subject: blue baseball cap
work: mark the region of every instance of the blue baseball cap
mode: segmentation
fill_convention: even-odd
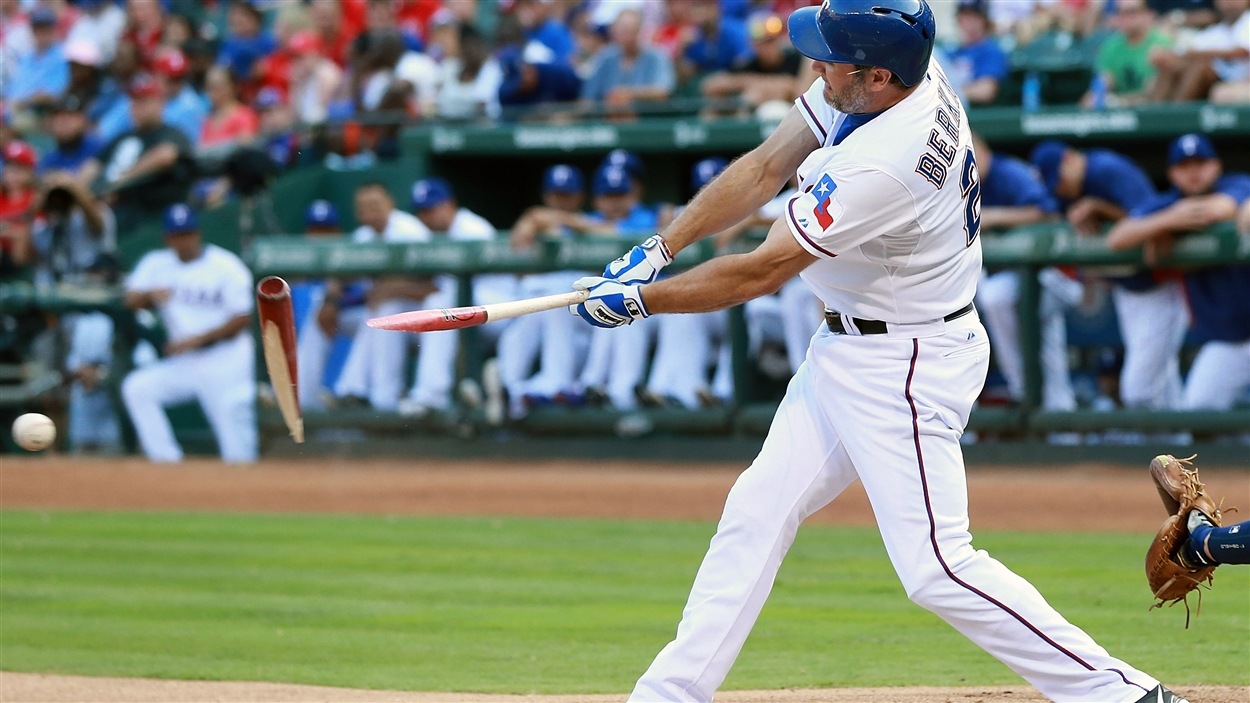
[[[691,180],[692,188],[697,191],[701,189],[727,167],[728,163],[725,159],[717,157],[711,157],[700,161],[694,165],[691,174]]]
[[[163,226],[165,235],[179,234],[198,231],[198,221],[195,212],[187,204],[178,203],[168,207],[163,216]]]
[[[312,201],[307,211],[305,221],[307,227],[336,227],[340,224],[339,215],[333,204],[328,201],[323,199]]]
[[[1068,149],[1068,145],[1056,140],[1045,140],[1035,147],[1030,158],[1032,165],[1037,169],[1048,192],[1054,192],[1059,180],[1060,165],[1064,156]]]
[[[435,177],[418,180],[412,187],[412,207],[416,210],[423,210],[437,206],[449,200],[454,196],[451,186],[443,179]]]
[[[1211,141],[1204,135],[1191,133],[1180,136],[1170,145],[1168,159],[1169,167],[1189,159],[1199,159],[1206,160],[1219,158],[1215,148]]]
[[[596,196],[629,194],[632,190],[632,183],[628,172],[623,167],[605,164],[599,168],[596,172],[593,184],[593,192]]]
[[[615,166],[624,169],[631,179],[642,179],[645,174],[645,167],[640,157],[633,152],[623,149],[615,149],[608,153],[599,166]]]
[[[54,10],[45,6],[41,5],[34,8],[29,15],[29,22],[31,26],[51,26],[57,24],[58,19]]]
[[[543,192],[572,193],[580,194],[583,190],[584,186],[582,174],[578,169],[566,164],[558,164],[546,169],[543,180]]]

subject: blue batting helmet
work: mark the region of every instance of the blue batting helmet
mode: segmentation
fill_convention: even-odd
[[[891,70],[908,88],[918,83],[927,71],[935,39],[935,19],[926,0],[824,0],[821,6],[801,8],[792,13],[788,22],[791,41],[798,51],[809,58],[823,62],[874,66]]]

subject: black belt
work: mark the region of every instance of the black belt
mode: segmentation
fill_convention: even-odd
[[[885,334],[889,331],[887,323],[882,321],[851,318],[855,327],[861,335],[868,335]],[[827,310],[824,313],[826,323],[832,333],[839,334],[849,334],[843,323],[842,314]],[[971,313],[974,309],[974,305],[970,303],[962,308],[945,316],[942,320],[949,322]]]

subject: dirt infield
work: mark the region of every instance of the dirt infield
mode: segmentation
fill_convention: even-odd
[[[249,468],[225,467],[213,461],[194,461],[174,467],[150,465],[141,460],[81,460],[51,456],[20,458],[0,457],[0,508],[184,510],[411,514],[506,515],[714,520],[741,466],[717,464],[671,466],[630,462],[606,463],[590,468],[576,461],[538,462],[501,468],[499,464],[432,460],[361,460],[271,461]],[[1144,465],[1133,470],[1107,464],[1035,469],[979,467],[969,471],[969,494],[973,529],[1154,531],[1164,515]],[[91,678],[2,672],[0,676],[0,701],[308,701],[521,702],[594,703],[619,700],[624,696],[514,696],[368,691],[250,682],[202,682]],[[830,703],[1043,701],[1030,687],[846,689],[727,692],[717,700],[789,703]],[[1225,497],[1228,505],[1250,506],[1250,486],[1244,468],[1202,466],[1211,494]],[[873,518],[867,499],[858,484],[811,520],[828,524],[871,525]],[[1250,701],[1250,688],[1199,686],[1178,690],[1196,702],[1234,703]]]

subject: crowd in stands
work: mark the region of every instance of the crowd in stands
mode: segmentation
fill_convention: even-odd
[[[538,119],[635,119],[685,103],[688,114],[778,117],[812,84],[810,66],[789,45],[784,18],[803,0],[0,0],[0,272],[44,284],[118,281],[117,242],[144,223],[163,222],[173,256],[188,265],[212,250],[197,243],[179,254],[174,240],[195,232],[195,213],[250,193],[275,172],[302,167],[362,168],[399,154],[401,127],[426,121]],[[490,417],[502,423],[545,405],[698,408],[729,403],[734,396],[727,315],[657,317],[615,332],[592,331],[561,310],[485,327],[484,342],[496,353],[477,388],[457,386],[457,335],[410,337],[363,328],[364,317],[454,303],[454,279],[397,276],[379,280],[304,282],[299,365],[311,379],[301,399],[311,409],[360,405],[422,418],[450,411],[460,396],[484,400]],[[1171,101],[1250,103],[1250,0],[964,0],[936,4],[942,61],[962,98],[971,105],[1021,104],[1031,110],[1059,94],[1038,84],[1038,75],[1073,57],[1079,86],[1069,98],[1091,108]],[[1240,217],[1250,230],[1244,180],[1220,172],[1214,147],[1198,134],[1172,148],[1164,194],[1129,159],[1105,150],[1042,144],[1027,164],[980,144],[986,231],[1063,218],[1085,233],[1112,226],[1112,245],[1164,252],[1173,234]],[[370,181],[356,190],[353,213],[340,213],[326,200],[308,203],[308,236],[346,236],[358,241],[487,240],[505,226],[518,249],[544,238],[637,235],[665,226],[676,210],[645,196],[646,166],[638,155],[617,150],[592,172],[552,163],[531,207],[514,222],[490,222],[459,205],[449,182],[423,178],[402,195]],[[1228,407],[1240,399],[1236,380],[1214,401],[1211,379],[1182,386],[1177,354],[1189,323],[1184,296],[1249,297],[1243,266],[1218,279],[1144,271],[1109,282],[1125,346],[1121,392],[1106,391],[1116,405],[1153,407]],[[746,307],[750,354],[767,374],[784,379],[801,361],[804,342],[820,319],[820,305],[799,282]],[[1043,271],[1044,406],[1055,410],[1076,408],[1064,330],[1064,313],[1087,303],[1102,284],[1063,269]],[[107,318],[83,314],[59,321],[60,346],[78,408],[99,408],[111,330]],[[1019,274],[989,271],[978,298],[1011,402],[1024,394],[1015,312]],[[200,289],[190,304],[215,305],[211,326],[171,321],[187,338],[164,343],[163,356],[219,354],[238,337],[239,296]],[[478,302],[561,292],[584,271],[520,276],[479,276],[473,288]],[[1234,311],[1221,320],[1192,319],[1197,336],[1229,347],[1201,354],[1250,369],[1247,322]],[[154,372],[123,390],[132,414],[211,391],[187,387],[178,397],[155,394]],[[167,289],[131,272],[128,303],[168,318]],[[786,195],[717,240],[728,247],[750,226],[768,225],[784,208]],[[176,458],[166,426],[138,433],[150,456]],[[725,161],[711,158],[694,167],[688,195],[716,176]],[[116,445],[116,422],[94,435],[81,428],[82,447]],[[220,436],[240,414],[223,405],[209,416]],[[133,364],[154,364],[155,348],[142,347]],[[247,461],[256,447],[233,447],[231,458]],[[1155,334],[1166,318],[1172,337]]]

